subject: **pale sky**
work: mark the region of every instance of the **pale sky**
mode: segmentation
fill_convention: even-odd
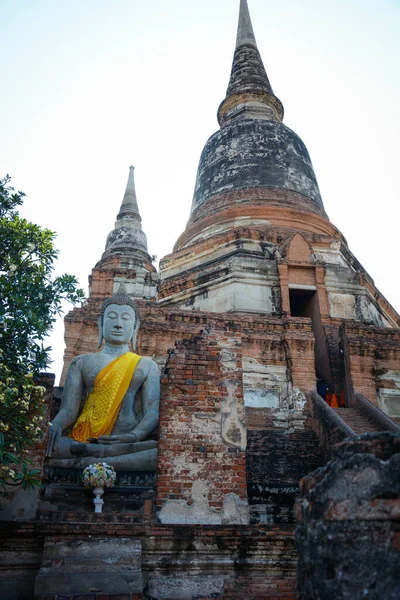
[[[188,220],[199,158],[206,141],[217,129],[216,111],[226,94],[235,43],[239,0],[166,1],[112,0],[0,0],[0,176],[10,173],[13,185],[27,194],[22,215],[57,232],[57,273],[74,273],[87,292],[87,278],[96,262],[100,259],[123,197],[130,163],[134,165],[139,206],[151,254],[162,257],[169,253]],[[256,37],[274,92],[285,105],[285,123],[303,139],[310,153],[328,217],[347,238],[350,248],[391,304],[400,312],[398,250],[400,236],[398,191],[400,126],[400,0],[279,0],[248,0]],[[50,339],[55,361],[51,370],[61,373],[63,348],[63,325],[59,323]]]

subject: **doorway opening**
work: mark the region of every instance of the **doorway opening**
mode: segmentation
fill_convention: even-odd
[[[309,289],[289,288],[289,292],[291,316],[296,317],[307,317],[311,319],[313,333],[315,340],[315,361],[316,377],[324,382],[329,386],[330,390],[333,390],[333,381],[327,340],[325,330],[322,324],[318,297],[316,289]]]
[[[293,289],[289,289],[290,304],[291,316],[296,317],[307,317],[312,318],[313,312],[315,309],[316,290]]]

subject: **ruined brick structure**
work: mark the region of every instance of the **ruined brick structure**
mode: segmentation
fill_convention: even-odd
[[[394,600],[400,597],[400,579],[398,566],[400,559],[400,471],[399,467],[400,437],[389,433],[376,434],[366,434],[341,443],[336,448],[331,461],[322,469],[305,478],[302,482],[300,498],[297,505],[298,524],[296,539],[299,550],[298,583],[299,600],[312,600],[322,598],[326,600],[365,598]]]
[[[69,580],[78,581],[76,567],[52,551],[54,539],[67,545],[93,537],[114,544],[116,538],[131,540],[136,559],[128,564],[136,587],[123,594],[80,593],[82,598],[212,599],[295,599],[296,550],[294,544],[294,505],[301,479],[330,459],[334,444],[363,431],[400,431],[394,420],[400,417],[400,318],[378,290],[326,214],[308,151],[300,138],[283,124],[283,104],[274,94],[257,47],[246,0],[241,0],[237,42],[227,94],[217,111],[220,128],[208,141],[201,155],[190,217],[171,254],[161,260],[159,274],[152,265],[141,223],[131,167],[125,196],[102,257],[89,276],[90,296],[84,305],[65,316],[65,353],[61,387],[72,357],[97,350],[97,324],[101,303],[123,282],[140,307],[139,354],[152,356],[160,366],[162,386],[157,481],[135,479],[134,473],[122,475],[105,514],[94,516],[89,510],[89,496],[77,483],[76,474],[44,473],[45,490],[37,513],[41,524],[7,525],[3,539],[7,563],[23,575],[23,593],[9,598],[28,598],[40,568],[36,590],[38,600],[57,597],[45,583],[61,570]],[[16,565],[6,546],[16,535],[31,557],[30,567]],[[317,379],[334,392],[343,405],[338,409],[329,407],[316,391]],[[63,590],[63,598],[79,597]],[[19,588],[11,575],[7,584]]]

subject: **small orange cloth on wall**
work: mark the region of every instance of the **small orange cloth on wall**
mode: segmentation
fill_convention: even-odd
[[[89,394],[81,414],[78,419],[70,435],[74,440],[84,442],[89,438],[96,438],[101,435],[107,435],[111,434],[119,413],[120,407],[141,356],[128,352],[115,359],[99,372],[96,378],[93,391]]]

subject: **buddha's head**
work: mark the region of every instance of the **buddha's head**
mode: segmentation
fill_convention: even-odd
[[[117,292],[103,302],[100,316],[98,324],[99,326],[99,342],[98,346],[100,349],[103,339],[110,344],[119,345],[125,344],[131,341],[134,351],[136,347],[136,339],[140,324],[140,317],[137,304],[126,293],[125,288],[122,283]]]

